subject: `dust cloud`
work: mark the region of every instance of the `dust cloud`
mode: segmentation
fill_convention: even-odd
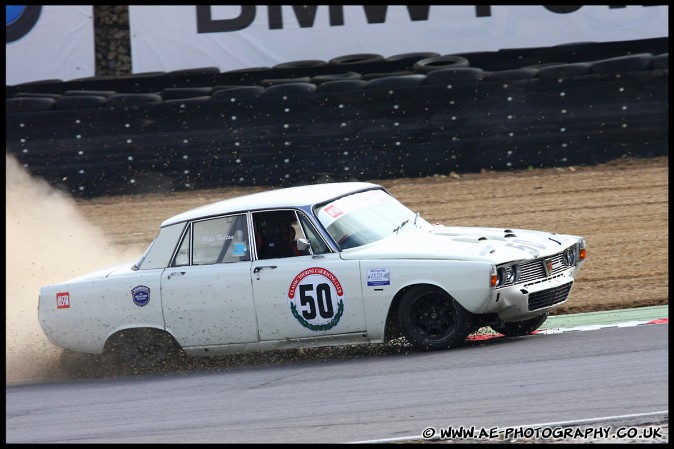
[[[134,258],[139,254],[127,254],[123,249],[115,248],[107,241],[103,232],[84,219],[77,209],[75,201],[67,195],[49,186],[45,181],[32,176],[11,156],[6,154],[6,382],[48,378],[59,372],[59,358],[62,350],[51,344],[43,334],[38,321],[37,311],[39,288],[44,285],[62,282],[93,270]]]

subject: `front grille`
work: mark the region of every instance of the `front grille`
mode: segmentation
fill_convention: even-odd
[[[521,269],[519,283],[525,283],[535,281],[539,279],[544,279],[546,276],[545,272],[543,259],[539,259],[532,261],[523,263],[520,265]]]
[[[547,258],[551,259],[553,268],[550,274],[550,278],[554,277],[572,266],[567,264],[566,264],[563,256],[563,252],[561,252],[552,256],[533,260],[520,263],[520,275],[517,284],[527,284],[536,283],[548,279],[544,265]],[[510,282],[507,282],[497,288],[508,287],[514,285]],[[507,274],[510,275],[511,266],[507,266]]]
[[[532,311],[551,306],[565,301],[569,295],[573,282],[571,282],[564,285],[541,291],[530,294],[528,298],[528,310]]]

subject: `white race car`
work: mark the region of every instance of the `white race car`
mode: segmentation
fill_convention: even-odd
[[[582,237],[529,230],[432,225],[391,196],[382,186],[363,182],[344,182],[284,188],[228,199],[179,214],[163,222],[160,231],[141,259],[41,288],[38,311],[41,328],[52,343],[71,352],[114,355],[120,362],[144,369],[159,367],[175,356],[206,356],[278,349],[385,342],[402,336],[422,351],[450,348],[461,344],[469,334],[486,325],[507,336],[525,335],[539,328],[551,310],[567,300],[576,275],[586,257],[586,243]]]

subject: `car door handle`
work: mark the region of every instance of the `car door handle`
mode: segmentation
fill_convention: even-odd
[[[278,267],[275,265],[271,265],[269,266],[258,266],[254,268],[253,272],[255,273],[259,273],[262,269],[267,268],[275,269]]]
[[[167,277],[167,279],[171,279],[173,276],[178,275],[185,275],[185,272],[171,272]]]

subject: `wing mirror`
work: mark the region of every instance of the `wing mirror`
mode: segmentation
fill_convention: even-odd
[[[304,251],[310,248],[311,245],[309,240],[305,238],[301,238],[297,240],[297,249],[300,251]]]

